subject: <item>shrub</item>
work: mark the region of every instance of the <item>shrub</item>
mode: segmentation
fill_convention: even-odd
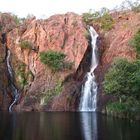
[[[100,17],[107,13],[109,13],[109,9],[105,8],[107,7],[102,7],[104,8],[101,8],[100,12],[99,12],[101,16]]]
[[[57,71],[62,69],[63,67],[64,59],[66,56],[64,53],[50,50],[46,52],[41,52],[40,55],[40,61],[45,64],[51,67],[53,69],[51,70]]]
[[[87,29],[84,33],[85,38],[89,40],[90,36],[90,34],[88,30]]]
[[[114,21],[113,20],[112,16],[107,12],[105,12],[102,16],[100,20],[101,20],[101,28],[108,31],[108,30],[112,29]]]
[[[131,37],[129,41],[129,45],[135,49],[138,55],[139,53],[140,55],[140,29],[138,29],[138,31]]]
[[[18,76],[19,81],[18,81],[21,87],[23,87],[28,84],[27,80],[25,76],[25,73],[19,73]]]
[[[136,13],[140,12],[140,5],[136,7],[133,7],[132,11],[136,12]]]
[[[25,63],[21,62],[18,62],[16,66],[15,75],[16,73],[17,80],[20,86],[23,87],[28,84],[27,80],[26,79],[25,70],[26,66]]]
[[[52,88],[42,93],[45,103],[47,104],[49,100],[51,97],[59,95],[62,90],[62,82],[58,80],[56,83],[56,85]]]
[[[15,69],[15,76],[18,83],[20,87],[23,87],[27,85],[32,81],[33,81],[34,75],[33,77],[33,73],[29,70],[27,70],[27,67],[25,63],[21,62],[17,62]]]
[[[131,98],[127,98],[127,100],[123,102],[115,101],[117,102],[110,102],[106,107],[107,113],[109,114],[123,118],[127,118],[136,119],[135,117],[138,115],[139,117],[140,113],[140,105],[139,101],[135,100],[137,99]]]
[[[96,22],[100,24],[102,29],[107,30],[108,30],[112,29],[114,21],[113,20],[112,16],[110,14],[108,9],[107,8],[103,8],[99,11],[97,11],[92,13],[91,9],[88,13],[83,13],[83,17],[82,15],[83,19],[83,21],[87,24],[89,24],[94,21],[95,22]]]
[[[107,111],[109,112],[113,112],[111,113],[116,112],[118,113],[123,112],[123,113],[129,111],[129,107],[131,107],[127,105],[129,104],[126,105],[126,103],[121,103],[123,102],[115,101],[117,102],[109,103],[107,106]]]
[[[127,10],[131,10],[137,13],[138,12],[140,12],[140,5],[139,0],[134,1],[128,0],[124,0],[121,5],[121,9],[122,11]]]
[[[25,40],[20,42],[20,47],[23,49],[32,49],[32,43],[29,41]]]
[[[17,26],[18,25],[19,25],[23,23],[23,19],[24,19],[26,18],[21,18],[16,15],[12,13],[9,13],[13,18]]]
[[[12,15],[16,24],[19,25],[21,22],[20,18],[16,15]]]
[[[113,63],[108,71],[105,75],[104,82],[103,84],[104,88],[106,94],[111,94],[119,96],[125,95],[126,96],[131,96],[136,98],[140,98],[140,65],[140,61],[138,60],[132,61],[134,62],[129,62],[125,59],[116,59]]]
[[[140,12],[140,5],[138,1],[133,2],[129,0],[126,1],[126,2],[132,11],[136,12],[136,13]]]
[[[91,22],[99,17],[100,17],[100,12],[94,12],[93,14],[91,10],[88,11],[90,12],[84,13],[83,13],[82,17],[84,22],[87,24],[90,24]]]
[[[71,70],[73,68],[74,62],[64,62],[63,67],[64,69],[68,69]]]

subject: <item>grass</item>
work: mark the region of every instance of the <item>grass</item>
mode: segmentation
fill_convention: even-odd
[[[137,51],[137,55],[139,58],[140,50],[140,27],[137,32],[130,38],[128,43],[129,45],[130,46],[135,49],[136,53]]]
[[[126,101],[122,102],[116,101],[118,102],[112,102],[108,103],[107,107],[106,105],[107,114],[110,114],[117,117],[124,118],[136,119],[137,116],[140,116],[140,102],[135,99],[132,99],[134,100],[128,98]]]
[[[32,49],[32,43],[31,42],[26,40],[23,40],[21,41],[19,46],[23,49]]]
[[[55,72],[62,70],[68,69],[72,69],[73,65],[73,64],[74,63],[65,61],[65,59],[66,55],[62,52],[54,51],[50,50],[45,52],[41,52],[39,58],[40,56],[40,60],[43,64],[47,65]]]
[[[40,94],[42,94],[42,98],[44,98],[44,104],[47,104],[50,98],[56,96],[60,94],[62,90],[62,82],[59,80],[58,80],[53,88],[50,89],[42,93]]]

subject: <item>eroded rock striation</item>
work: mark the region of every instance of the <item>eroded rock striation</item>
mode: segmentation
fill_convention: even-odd
[[[41,102],[42,94],[53,88],[58,81],[63,81],[70,73],[74,73],[76,71],[80,64],[88,47],[88,42],[86,38],[85,33],[87,32],[85,26],[82,21],[82,17],[76,14],[72,13],[68,13],[64,15],[55,15],[45,20],[37,20],[34,18],[25,22],[24,24],[14,29],[7,34],[7,46],[12,54],[12,59],[11,61],[17,85],[21,91],[22,97],[20,103],[16,109],[19,110],[29,110],[27,111],[36,110],[40,110],[41,104],[46,104]],[[41,52],[51,50],[63,52],[66,55],[65,60],[73,65],[71,70],[67,69],[54,73],[50,68],[41,63],[39,56]],[[30,48],[22,48],[20,43],[25,41],[31,44]],[[26,85],[21,85],[23,80],[27,81]]]
[[[11,91],[9,87],[5,60],[6,54],[6,48],[10,49],[11,55],[10,62],[13,70],[14,80],[15,86],[19,89],[20,97],[18,104],[14,106],[13,110],[18,111],[73,111],[77,110],[79,103],[80,99],[81,87],[84,81],[85,74],[89,71],[92,52],[90,44],[90,37],[88,36],[87,27],[83,22],[82,17],[74,13],[68,13],[61,15],[54,15],[47,19],[43,20],[38,20],[34,17],[30,19],[26,19],[22,24],[17,26],[12,16],[5,14],[0,15],[0,77],[0,109],[6,111],[12,100],[11,95]],[[98,42],[97,44],[99,48],[99,64],[96,70],[97,81],[98,85],[98,110],[102,110],[104,106],[108,100],[108,97],[104,95],[102,83],[103,81],[104,74],[108,69],[111,63],[115,57],[123,57],[132,60],[136,58],[136,54],[134,50],[128,46],[128,42],[129,38],[135,33],[140,24],[139,15],[132,12],[127,12],[125,13],[117,12],[113,14],[114,23],[112,29],[108,31],[103,31],[102,29],[98,28],[98,24],[94,25],[99,35]],[[71,68],[65,68],[60,71],[55,72],[48,66],[43,64],[40,60],[40,53],[49,51],[50,50],[62,52],[66,55],[65,61],[71,64]],[[59,92],[59,95],[55,96],[51,96],[49,92]],[[26,46],[22,47],[22,42]],[[61,90],[59,89],[61,86]]]

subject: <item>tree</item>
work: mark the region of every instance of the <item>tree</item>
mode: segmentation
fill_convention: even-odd
[[[105,93],[107,94],[111,94],[119,96],[125,95],[123,96],[131,96],[136,98],[140,98],[140,60],[137,60],[130,62],[125,59],[116,59],[111,66],[107,73],[105,74],[104,83],[103,82]]]

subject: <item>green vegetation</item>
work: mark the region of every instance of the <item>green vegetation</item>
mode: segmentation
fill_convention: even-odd
[[[63,69],[67,70],[65,69],[70,70],[73,68],[74,62],[64,62],[63,67]]]
[[[100,17],[100,12],[93,12],[92,14],[92,10],[88,10],[90,11],[86,13],[83,13],[82,18],[83,16],[83,21],[87,24],[89,24],[95,20]]]
[[[20,18],[16,15],[12,14],[14,15],[12,15],[16,24],[19,25],[21,22]]]
[[[129,40],[128,44],[133,48],[134,48],[137,53],[137,59],[134,61],[129,62],[127,59],[115,59],[108,71],[105,75],[104,80],[103,87],[104,85],[104,90],[106,94],[115,96],[117,100],[114,102],[110,102],[106,107],[107,113],[116,116],[124,118],[139,119],[140,119],[140,59],[139,61],[140,55],[140,29],[138,29],[138,30]]]
[[[84,34],[85,38],[88,39],[90,38],[90,34],[88,30],[86,30]]]
[[[23,49],[32,49],[32,43],[31,42],[26,40],[22,40],[20,43],[20,47]]]
[[[40,55],[40,61],[44,64],[50,66],[54,72],[64,69],[71,69],[73,65],[73,63],[69,62],[67,62],[64,60],[66,56],[64,53],[50,50],[46,52],[41,52]]]
[[[110,14],[108,9],[104,8],[102,8],[101,11],[97,11],[92,13],[91,9],[88,13],[83,13],[83,21],[87,24],[91,24],[89,23],[95,22],[99,24],[101,28],[105,30],[109,30],[112,29],[114,21],[113,20],[112,16]]]
[[[17,77],[17,81],[20,86],[20,87],[24,87],[24,86],[28,85],[29,82],[33,80],[33,76],[32,72],[28,70],[29,71],[26,71],[26,67],[25,63],[22,62],[18,62],[16,65],[15,74],[16,79]]]
[[[26,65],[22,62],[21,62],[17,64],[15,73],[17,78],[18,78],[18,82],[21,87],[25,87],[23,86],[27,85],[27,80],[25,74],[25,69]]]
[[[45,101],[45,103],[46,105],[51,97],[59,95],[60,92],[61,94],[62,88],[62,82],[59,80],[58,80],[53,88],[50,89],[42,93],[43,97]]]
[[[113,26],[114,21],[113,20],[112,16],[107,12],[105,13],[104,13],[100,20],[101,20],[101,28],[108,31],[109,30],[111,30]]]
[[[140,4],[136,2],[136,4],[135,2],[133,6],[132,7],[132,11],[136,12],[136,13],[140,12]]]
[[[131,62],[129,62],[125,59],[116,59],[113,63],[111,67],[107,73],[105,74],[104,85],[104,89],[107,94],[120,95],[130,96],[138,98],[140,98],[140,65],[140,61],[138,60]]]
[[[132,113],[133,115],[138,113],[140,115],[140,74],[140,61],[138,60],[137,60],[130,62],[125,59],[115,59],[115,60],[108,71],[105,75],[104,81],[103,86],[104,84],[104,90],[106,94],[115,96],[120,100],[113,103],[111,101],[106,107],[108,114],[112,114],[116,116],[125,117],[132,117]]]
[[[41,62],[51,67],[54,71],[58,71],[58,70],[62,69],[63,65],[64,59],[66,56],[64,53],[50,50],[46,52],[41,52],[40,54],[40,58]]]
[[[0,22],[0,32],[2,30],[2,26]]]
[[[140,115],[140,102],[135,99],[131,98],[128,98],[128,99],[122,102],[118,101],[111,103],[109,103],[106,107],[107,113],[112,115],[115,116],[122,118],[125,118],[138,119]]]
[[[128,8],[137,13],[140,12],[140,5],[139,1],[135,1],[135,3],[133,0],[133,2],[130,0],[125,0],[122,5],[124,8],[124,9]],[[126,5],[126,6],[125,7],[125,5]]]
[[[138,31],[131,37],[129,41],[129,45],[135,49],[139,57],[140,51],[140,29],[138,29]]]
[[[16,15],[12,13],[9,13],[13,18],[17,26],[18,25],[19,25],[23,23],[25,19],[26,18],[21,18]]]

